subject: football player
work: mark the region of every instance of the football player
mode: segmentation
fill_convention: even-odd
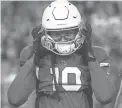
[[[14,80],[10,86],[8,90],[8,100],[10,104],[17,107],[23,105],[28,99],[28,98],[36,87],[36,97],[35,108],[93,108],[93,101],[92,97],[93,91],[97,100],[102,104],[107,104],[111,102],[116,90],[114,84],[115,76],[104,69],[100,66],[109,66],[109,62],[103,63],[103,62],[109,59],[108,56],[105,56],[97,50],[95,55],[91,44],[91,29],[90,25],[84,22],[82,17],[77,9],[74,5],[67,1],[58,0],[51,3],[45,10],[42,17],[42,24],[34,29],[32,32],[32,35],[34,39],[33,46],[30,46],[24,49],[23,53],[26,53],[26,55],[21,54],[22,59],[20,72]],[[101,49],[96,47],[95,49]]]

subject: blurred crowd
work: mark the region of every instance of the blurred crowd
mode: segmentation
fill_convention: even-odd
[[[12,108],[8,103],[6,94],[8,86],[12,82],[16,75],[19,71],[19,56],[22,49],[26,46],[32,44],[32,39],[31,32],[34,27],[40,24],[41,24],[41,17],[43,13],[43,11],[50,3],[50,1],[1,1],[1,54],[2,62],[1,67],[2,69],[1,74],[2,84],[1,82],[2,90],[2,108]],[[92,41],[93,45],[96,45],[101,46],[107,49],[109,53],[112,60],[112,65],[119,70],[115,72],[121,76],[122,70],[122,2],[120,1],[72,1],[72,2],[79,10],[84,19],[86,19],[91,23],[92,29]]]

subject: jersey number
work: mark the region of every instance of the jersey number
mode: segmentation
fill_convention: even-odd
[[[76,67],[68,67],[64,68],[64,69],[61,74],[62,74],[61,80],[62,82],[62,87],[67,91],[78,91],[81,87],[81,71]],[[60,75],[59,77],[59,68],[56,67],[55,70],[56,79],[57,83],[58,83]],[[75,76],[76,77],[71,80],[75,80],[75,84],[69,84],[69,79],[71,74]],[[53,80],[53,88],[54,92],[56,89],[54,83],[54,78]],[[50,73],[53,74],[52,72],[52,68],[50,68]]]

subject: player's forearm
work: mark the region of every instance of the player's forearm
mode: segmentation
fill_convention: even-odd
[[[90,62],[89,65],[91,76],[91,78],[92,82],[91,82],[94,94],[95,94],[97,100],[103,104],[105,104],[111,102],[113,97],[115,93],[115,89],[112,83],[112,81],[109,81],[109,78],[102,68],[100,66],[98,62]]]
[[[26,62],[26,63],[20,70],[20,72],[14,80],[10,86],[8,90],[8,97],[9,103],[15,106],[19,106],[23,104],[27,101],[28,97],[31,93],[35,87],[36,84],[33,83],[35,83],[34,72],[33,73],[34,68],[32,63],[28,62]]]

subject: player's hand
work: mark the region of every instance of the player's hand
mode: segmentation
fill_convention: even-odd
[[[43,29],[42,25],[38,25],[40,26],[36,26],[35,29],[34,27],[31,33],[33,37],[34,41],[37,37],[41,37],[39,36],[44,35],[44,27]]]
[[[92,61],[96,61],[96,56],[95,58],[94,53],[92,47],[91,38],[92,30],[91,25],[87,22],[86,22],[80,32],[82,33],[80,34],[84,34],[82,35],[86,36],[87,47],[88,55],[89,59],[87,60]]]
[[[38,25],[40,26],[36,26],[32,31],[32,35],[34,40],[33,41],[33,50],[35,54],[34,61],[35,65],[38,66],[39,66],[39,64],[41,56],[43,56],[44,51],[42,51],[43,49],[41,43],[41,38],[44,34],[45,32],[44,31],[44,27],[43,29],[42,25]]]
[[[44,27],[43,29],[42,25],[38,25],[40,26],[36,26],[35,29],[34,27],[31,33],[33,37],[34,41],[33,39],[33,44],[34,50],[35,52],[39,50],[38,47],[40,46],[38,45],[40,42],[41,37],[44,35]]]

